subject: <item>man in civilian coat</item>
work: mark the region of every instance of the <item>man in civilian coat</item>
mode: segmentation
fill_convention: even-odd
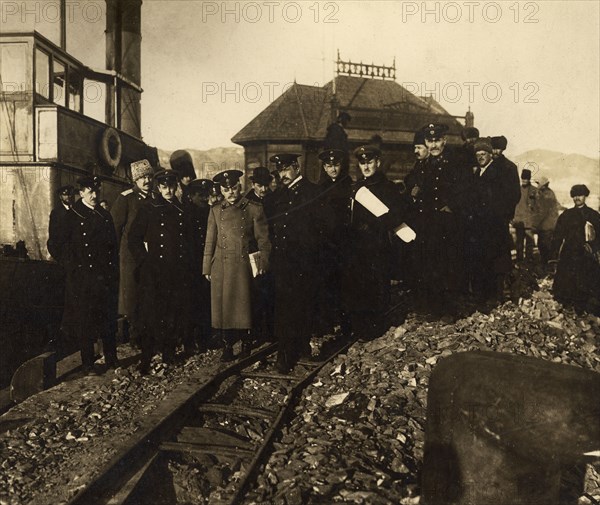
[[[60,259],[66,273],[66,282],[65,303],[62,321],[62,330],[67,335],[76,338],[79,342],[83,368],[86,373],[97,373],[93,367],[95,359],[94,350],[94,342],[100,337],[103,342],[103,351],[106,363],[110,369],[118,366],[116,347],[116,329],[118,290],[118,249],[114,226],[111,215],[99,206],[100,181],[97,177],[85,176],[78,179],[79,191],[81,197],[65,215],[65,244]]]
[[[135,261],[128,247],[128,236],[133,222],[140,208],[149,196],[152,184],[153,169],[148,161],[144,159],[131,164],[131,177],[134,183],[133,187],[120,193],[114,203],[111,213],[115,227],[117,239],[119,246],[120,270],[119,287],[119,300],[118,311],[120,315],[126,318],[129,336],[133,343],[138,344],[137,324],[135,311],[137,306],[138,292],[138,286],[135,277]]]
[[[313,321],[312,309],[315,297],[316,279],[318,272],[317,260],[322,217],[319,213],[319,191],[317,186],[303,177],[298,159],[300,155],[289,153],[275,154],[270,159],[280,174],[283,187],[276,194],[272,219],[273,247],[271,266],[275,280],[275,335],[279,343],[276,368],[282,373],[288,373],[301,357],[311,357],[310,341]]]
[[[47,247],[50,254],[55,261],[60,261],[65,239],[65,232],[64,225],[66,214],[72,207],[74,202],[75,190],[73,186],[69,185],[63,185],[57,191],[60,202],[50,213],[49,222],[49,237],[47,243]]]
[[[504,252],[507,217],[511,204],[510,178],[506,177],[505,168],[498,160],[493,160],[491,138],[481,138],[474,143],[474,150],[478,164],[474,169],[470,186],[468,227],[466,232],[467,240],[466,254],[469,259],[469,278],[472,290],[478,302],[492,305],[501,300],[503,294],[504,278],[510,271],[510,264],[504,264]]]
[[[351,331],[364,342],[382,335],[385,312],[389,307],[393,250],[391,240],[399,240],[390,236],[406,219],[408,212],[408,197],[400,193],[400,189],[381,172],[381,151],[375,146],[365,145],[357,148],[354,152],[363,177],[357,181],[353,188],[352,204],[346,262],[342,282],[342,293],[343,307],[350,317]],[[386,206],[388,210],[379,216],[369,210],[367,202],[360,203],[356,198],[359,191],[366,192],[365,188],[370,194],[369,198]]]
[[[257,266],[257,275],[262,275],[268,268],[271,249],[267,222],[262,206],[241,196],[241,184],[239,180],[243,173],[238,170],[227,170],[218,174],[213,178],[220,186],[224,199],[222,203],[212,207],[209,215],[203,265],[203,273],[211,283],[211,318],[213,327],[221,332],[224,344],[222,360],[227,362],[233,358],[232,346],[237,335],[242,337],[242,354],[249,354],[249,339],[248,334],[252,327],[252,280],[253,276],[250,258],[250,245],[253,241],[257,244],[259,260]]]
[[[172,170],[160,170],[154,174],[154,180],[159,194],[153,199],[148,199],[139,210],[129,232],[128,246],[136,264],[136,275],[139,279],[138,316],[140,340],[142,351],[140,370],[143,374],[148,374],[152,357],[156,352],[161,352],[163,361],[167,364],[173,364],[178,339],[183,338],[189,327],[190,295],[190,247],[189,228],[186,218],[186,210],[176,196],[178,188],[178,173]]]

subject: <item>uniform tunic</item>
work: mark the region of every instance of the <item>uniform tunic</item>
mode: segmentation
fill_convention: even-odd
[[[140,209],[129,231],[128,245],[136,264],[136,275],[139,275],[139,325],[141,333],[151,335],[155,342],[165,347],[174,347],[176,340],[188,329],[190,300],[190,249],[189,228],[186,221],[184,207],[176,198],[170,203],[158,195],[155,199],[146,201]]]
[[[266,218],[261,205],[243,198],[233,205],[225,201],[211,208],[208,221],[206,245],[204,251],[203,274],[211,276],[211,313],[212,327],[220,329],[250,329],[252,325],[252,306],[251,302],[252,274],[249,256],[251,240],[255,240],[261,256],[261,268],[267,269],[271,248]]]
[[[98,338],[103,338],[108,345],[106,351],[110,352],[114,351],[114,335],[117,313],[118,273],[118,252],[115,231],[111,215],[99,206],[92,210],[79,199],[66,215],[64,220],[66,242],[60,259],[66,273],[66,282],[65,303],[62,321],[62,329],[68,335],[79,337],[83,352],[88,352],[83,361],[93,361],[93,348],[88,347]]]
[[[199,207],[191,203],[186,207],[189,222],[191,246],[191,294],[192,308],[190,316],[191,325],[200,329],[200,338],[204,340],[210,337],[211,317],[210,294],[210,284],[202,274],[202,265],[207,232],[207,226],[210,208],[207,204],[206,207]]]
[[[133,222],[140,208],[146,200],[147,196],[136,186],[123,192],[118,196],[113,205],[111,211],[115,227],[119,247],[120,269],[119,298],[119,313],[130,317],[134,317],[134,311],[137,304],[137,283],[134,277],[135,265],[135,261],[128,247],[128,236]]]

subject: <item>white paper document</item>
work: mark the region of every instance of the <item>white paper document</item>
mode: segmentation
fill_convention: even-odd
[[[367,188],[363,186],[356,192],[355,199],[359,203],[377,217],[379,217],[385,214],[389,211],[389,208]]]

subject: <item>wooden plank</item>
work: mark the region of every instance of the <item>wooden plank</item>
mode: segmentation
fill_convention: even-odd
[[[163,442],[159,448],[162,451],[177,452],[184,452],[200,454],[207,454],[220,455],[220,454],[232,456],[250,456],[254,454],[254,451],[240,448],[234,448],[216,445],[201,445],[173,442]]]
[[[277,373],[248,372],[242,372],[240,375],[245,378],[259,378],[266,379],[281,380],[294,381],[299,378],[292,375],[276,374]]]
[[[252,417],[268,419],[272,418],[276,413],[266,409],[255,408],[243,406],[235,406],[223,404],[207,403],[198,407],[198,411],[202,413],[217,413],[238,415],[246,417]]]

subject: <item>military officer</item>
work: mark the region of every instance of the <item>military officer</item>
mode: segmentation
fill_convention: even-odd
[[[221,332],[224,344],[222,361],[230,361],[233,357],[232,346],[237,335],[242,336],[242,354],[248,354],[250,344],[248,334],[252,327],[252,306],[251,293],[253,273],[250,245],[253,240],[257,246],[257,253],[254,257],[256,275],[262,275],[268,268],[271,249],[267,222],[262,205],[242,197],[240,178],[243,174],[240,170],[228,170],[219,173],[213,178],[220,186],[224,199],[222,203],[212,207],[209,215],[206,244],[204,250],[203,273],[211,283],[211,314],[212,326]]]
[[[62,329],[65,334],[78,339],[84,371],[88,373],[96,373],[94,367],[94,342],[100,337],[103,342],[103,351],[106,364],[110,369],[118,366],[115,335],[116,328],[118,290],[118,246],[113,222],[110,214],[99,206],[100,181],[97,177],[85,176],[78,180],[80,198],[65,216],[65,245],[60,259],[66,273],[65,303],[62,321]]]
[[[119,290],[119,314],[125,318],[128,326],[129,337],[133,343],[138,344],[137,324],[135,320],[138,295],[137,294],[138,288],[134,273],[135,269],[135,262],[128,246],[128,236],[133,222],[139,210],[150,194],[152,183],[153,169],[148,160],[144,159],[130,164],[131,172],[131,178],[134,184],[132,188],[126,190],[119,194],[112,208],[111,212],[119,246],[120,267]]]
[[[153,175],[158,192],[154,199],[149,199],[139,210],[129,232],[128,244],[132,255],[136,263],[136,274],[139,278],[138,318],[142,356],[140,367],[141,373],[148,373],[152,356],[157,352],[161,352],[163,361],[167,364],[174,363],[177,339],[184,337],[189,327],[190,295],[190,248],[189,227],[185,216],[186,210],[176,196],[178,188],[178,173],[172,170],[160,170]]]
[[[343,304],[350,317],[351,329],[354,335],[363,340],[369,340],[383,334],[384,315],[389,305],[390,294],[392,249],[389,234],[402,224],[408,213],[408,197],[401,194],[397,186],[381,172],[381,151],[375,146],[365,145],[358,147],[354,152],[363,177],[354,185],[351,204],[352,206],[346,266],[342,282],[342,294]],[[373,202],[384,205],[388,210],[379,215],[371,206]],[[368,195],[368,200],[359,199],[359,192]]]
[[[322,230],[318,264],[320,268],[317,311],[318,319],[318,328],[320,333],[331,333],[337,323],[344,323],[346,319],[341,306],[341,282],[347,243],[350,220],[350,199],[352,192],[352,180],[348,172],[347,153],[338,149],[325,149],[319,155],[322,167],[321,175],[319,183],[321,212],[325,213],[329,218],[329,225]]]
[[[473,168],[465,164],[464,157],[448,148],[446,134],[448,127],[443,124],[430,124],[423,128],[425,142],[430,154],[426,161],[424,176],[420,190],[422,223],[426,223],[426,228],[418,235],[416,248],[423,261],[421,298],[434,316],[454,317],[457,309],[455,301],[463,280],[463,230],[470,182]]]
[[[255,277],[253,281],[253,328],[254,338],[259,341],[274,341],[274,279],[271,271],[267,271],[264,275]],[[251,189],[246,193],[246,198],[262,205],[268,224],[274,213],[274,196],[270,188],[273,176],[266,167],[256,166],[249,178],[252,184]],[[251,252],[258,251],[256,241],[250,244]]]
[[[192,306],[189,331],[186,336],[184,346],[187,354],[191,354],[196,350],[201,352],[205,350],[210,343],[211,329],[210,284],[202,274],[202,262],[206,240],[208,219],[210,211],[209,199],[214,183],[208,179],[197,179],[190,182],[188,189],[190,203],[188,207],[188,216],[191,234],[191,272]]]
[[[49,219],[49,237],[47,243],[48,250],[53,259],[60,261],[63,245],[64,247],[64,222],[66,214],[73,206],[75,194],[75,188],[71,185],[64,185],[59,188],[57,192],[60,201],[58,205],[51,211]]]
[[[283,186],[276,194],[272,224],[273,238],[272,269],[275,280],[275,336],[279,341],[277,368],[281,373],[288,373],[300,357],[311,357],[310,341],[313,320],[310,316],[314,302],[318,267],[317,263],[322,217],[318,212],[319,200],[319,191],[317,186],[303,177],[297,154],[283,153],[274,155],[270,159],[280,174]]]

